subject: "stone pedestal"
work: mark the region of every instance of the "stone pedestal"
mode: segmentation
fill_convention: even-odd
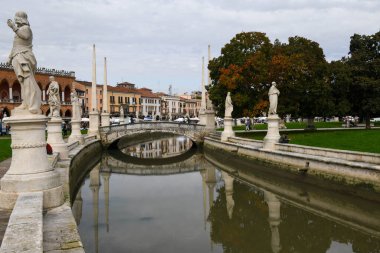
[[[235,135],[235,134],[232,128],[233,123],[233,119],[230,117],[225,117],[224,120],[224,129],[221,135],[221,141],[228,141],[229,136],[230,137],[234,137]]]
[[[120,124],[124,124],[125,123],[125,119],[124,116],[120,116],[119,118],[119,122]]]
[[[206,110],[205,115],[205,120],[206,130],[211,131],[215,131],[215,112],[212,110]]]
[[[199,115],[199,124],[204,125],[206,125],[206,114],[204,109],[202,110],[201,108]]]
[[[264,144],[263,148],[269,150],[274,150],[275,148],[275,144],[279,142],[280,137],[279,130],[279,125],[280,119],[277,114],[273,115],[269,115],[267,119],[268,129],[267,134],[264,139]]]
[[[91,136],[95,135],[98,139],[99,137],[99,115],[98,111],[93,111],[89,113],[89,119],[90,127],[89,125],[88,135]]]
[[[60,159],[67,159],[69,151],[68,150],[67,143],[63,140],[62,135],[62,118],[60,117],[52,117],[50,121],[48,123],[48,134],[47,143],[49,143],[53,149],[53,152],[58,152],[60,156]]]
[[[46,150],[45,131],[48,118],[42,115],[33,115],[28,112],[13,110],[13,116],[5,121],[10,124],[12,131],[12,142],[11,146],[12,150],[12,160],[10,168],[1,180],[0,203],[0,208],[7,209],[12,209],[20,193],[41,191],[43,194],[43,206],[45,209],[57,207],[63,204],[63,188],[60,179],[59,174],[55,172],[48,161]]]
[[[81,121],[76,120],[72,120],[71,122],[72,130],[71,134],[68,139],[68,143],[73,143],[71,142],[79,141],[80,144],[83,144],[84,142],[84,138],[81,133],[80,129]]]
[[[109,126],[110,124],[110,114],[105,112],[104,111],[101,115],[101,125],[104,126]]]

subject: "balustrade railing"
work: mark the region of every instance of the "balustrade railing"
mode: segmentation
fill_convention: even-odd
[[[174,128],[176,129],[180,128],[182,130],[203,130],[205,126],[191,123],[166,122],[165,122],[159,121],[161,122],[142,122],[130,124],[127,124],[115,125],[99,127],[100,134],[101,133],[106,133],[125,130],[160,130],[164,129],[169,130]]]
[[[43,68],[38,68],[36,69],[36,73],[47,74],[57,76],[74,77],[75,77],[75,72],[73,71],[59,70],[46,68],[42,67]],[[13,70],[13,66],[6,63],[0,63],[0,69],[4,69]]]

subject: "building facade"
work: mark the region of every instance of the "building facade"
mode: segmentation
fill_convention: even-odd
[[[50,112],[48,102],[49,97],[46,92],[50,84],[49,77],[54,76],[56,81],[58,82],[61,96],[61,109],[60,113],[63,118],[67,117],[68,118],[72,116],[71,100],[70,96],[72,84],[75,79],[75,72],[43,68],[39,68],[36,70],[35,77],[36,81],[42,92],[41,93],[42,104],[41,108],[43,115],[48,115]],[[3,115],[11,116],[13,109],[21,104],[21,87],[19,82],[17,79],[12,66],[7,65],[3,63],[0,63],[0,113]]]
[[[141,109],[141,115],[145,117],[150,116],[154,118],[155,119],[161,119],[161,97],[158,95],[153,93],[151,89],[145,88],[141,88],[137,90],[141,95],[141,101],[140,99]]]

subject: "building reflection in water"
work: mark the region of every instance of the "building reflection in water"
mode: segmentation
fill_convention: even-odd
[[[93,224],[94,232],[95,252],[98,253],[99,251],[99,228],[98,224],[99,216],[98,211],[99,213],[99,198],[100,178],[100,164],[97,164],[94,169],[90,172],[90,184],[89,186],[92,192],[93,198]]]
[[[211,247],[205,248],[196,252],[271,252],[275,253],[284,252],[312,252],[325,253],[329,247],[335,246],[334,241],[338,241],[344,245],[355,245],[362,253],[379,252],[380,248],[380,242],[379,238],[360,233],[355,230],[310,212],[304,210],[287,202],[281,204],[280,199],[284,199],[284,196],[279,197],[267,189],[262,189],[236,178],[227,172],[218,170],[215,166],[204,159],[203,155],[197,155],[178,165],[178,174],[182,171],[198,171],[199,178],[198,185],[201,192],[198,199],[194,199],[195,202],[202,200],[203,209],[199,214],[203,221],[199,226],[207,236]],[[88,184],[92,192],[93,236],[91,247],[95,250],[90,252],[99,252],[99,239],[103,239],[99,234],[99,190],[103,186],[104,198],[105,232],[112,237],[114,232],[109,230],[110,200],[110,179],[113,169],[121,173],[122,163],[118,164],[119,168],[112,168],[116,164],[114,160],[105,158],[90,172]],[[82,226],[81,222],[83,204],[86,200],[83,193],[85,188],[79,190],[72,208],[77,224]],[[178,150],[177,142],[169,139],[166,143],[176,146],[172,151]],[[171,176],[159,177],[164,186]],[[192,166],[193,170],[184,170],[184,166]],[[170,169],[170,173],[175,173],[174,164]],[[101,240],[102,245],[107,245],[107,240]],[[174,203],[183,199],[172,199]],[[161,193],[151,192],[152,196]],[[164,252],[158,248],[155,252]],[[142,225],[146,225],[147,220],[144,220]],[[90,231],[79,231],[83,234]],[[157,145],[152,143],[152,149]],[[167,144],[166,150],[171,145]],[[162,230],[163,233],[170,232]],[[99,179],[103,180],[103,185]],[[198,208],[202,208],[200,204]]]
[[[175,136],[177,137],[164,138],[147,142],[142,143],[135,145],[130,146],[120,150],[127,155],[132,156],[139,158],[167,158],[177,156],[188,151],[192,147],[193,143],[190,139],[184,136]]]

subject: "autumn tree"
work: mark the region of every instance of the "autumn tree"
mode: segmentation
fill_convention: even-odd
[[[265,72],[257,62],[270,58],[270,54],[272,47],[269,39],[264,33],[256,32],[243,32],[238,34],[227,44],[221,49],[221,54],[218,58],[214,58],[209,64],[209,68],[212,81],[212,85],[209,89],[210,97],[216,107],[219,116],[224,116],[224,102],[228,91],[230,91],[234,106],[233,117],[245,115],[247,116],[251,114],[256,103],[260,100],[260,96],[256,89],[256,84],[258,80],[265,80],[259,75],[263,72]],[[253,66],[253,62],[257,63]]]

